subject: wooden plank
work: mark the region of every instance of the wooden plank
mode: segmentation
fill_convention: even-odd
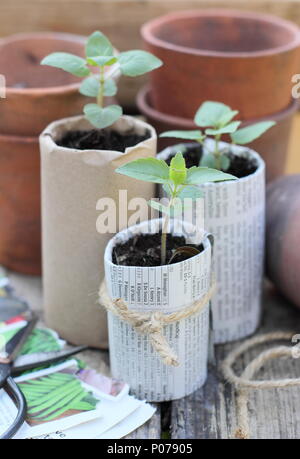
[[[231,439],[236,428],[236,403],[235,392],[232,386],[224,381],[223,376],[220,371],[220,364],[232,348],[238,345],[238,343],[230,344],[217,346],[216,353],[217,368],[211,368],[207,382],[204,387],[185,399],[173,402],[172,407],[171,436],[175,439],[193,438],[208,439]],[[251,438],[258,439],[284,439],[289,438],[293,439],[300,438],[300,388],[295,387],[287,389],[272,389],[260,391],[252,390],[249,397],[249,410]],[[263,333],[278,330],[300,331],[300,311],[290,306],[286,300],[274,294],[273,290],[268,288],[265,295],[264,302],[265,307],[262,326],[258,332]],[[257,378],[266,379],[270,378],[277,379],[288,377],[300,377],[300,367],[299,360],[292,359],[282,360],[269,362],[259,374]],[[267,346],[262,346],[246,354],[238,363],[236,368],[239,373],[259,352]]]
[[[32,276],[27,276],[9,271],[8,274],[12,286],[15,288],[16,294],[22,297],[29,303],[30,307],[38,313],[41,318],[39,326],[45,326],[43,321],[42,302],[42,282],[40,277]],[[108,352],[94,349],[90,349],[77,355],[77,357],[81,359],[90,367],[105,375],[110,376],[109,361],[109,357]],[[155,405],[157,410],[153,417],[145,424],[125,438],[129,439],[160,439],[161,431],[161,424],[160,409],[159,405]]]
[[[287,174],[300,174],[300,112],[295,117],[293,121],[293,125],[289,147],[288,159],[286,169]],[[299,67],[300,70],[300,64]],[[300,9],[300,4],[299,7]]]
[[[172,11],[212,7],[236,8],[270,13],[294,21],[300,25],[300,10],[298,0],[245,0],[112,0],[26,0],[12,0],[8,2],[0,2],[0,16],[2,20],[0,35],[5,36],[13,33],[39,31],[58,31],[88,35],[93,31],[99,29],[108,35],[119,50],[135,49],[142,46],[140,35],[140,28],[142,24],[151,19]],[[134,99],[138,89],[146,82],[147,77],[133,79],[127,78],[122,79],[119,94],[120,102],[125,106],[130,106],[134,104]]]

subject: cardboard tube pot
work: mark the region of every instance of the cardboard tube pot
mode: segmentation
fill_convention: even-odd
[[[214,183],[208,183],[200,186],[204,192],[204,203],[205,211],[204,228],[214,235],[214,266],[217,284],[217,292],[212,301],[213,327],[215,343],[224,343],[243,338],[254,333],[259,324],[261,312],[261,293],[263,271],[265,228],[265,163],[255,151],[245,148],[231,145],[221,142],[220,149],[228,145],[234,154],[245,156],[255,161],[257,168],[255,172],[243,178],[233,181]],[[161,159],[166,159],[176,153],[176,147],[168,147],[157,156]],[[213,151],[214,141],[207,139],[204,145],[204,152]],[[191,144],[186,144],[187,149],[191,148]]]
[[[100,198],[106,197],[114,204],[117,215],[119,211],[119,190],[127,190],[127,200],[140,196],[147,200],[154,196],[154,186],[145,182],[141,188],[140,182],[115,174],[115,169],[125,163],[143,157],[156,156],[156,133],[151,126],[141,121],[124,116],[112,126],[112,129],[125,133],[129,131],[138,134],[149,132],[149,138],[132,147],[126,149],[125,153],[105,150],[77,150],[58,146],[56,142],[67,130],[82,130],[91,129],[91,125],[82,116],[60,120],[49,125],[40,136],[42,176],[43,271],[44,279],[44,304],[47,324],[59,332],[62,337],[75,344],[84,344],[102,348],[107,346],[106,314],[97,307],[97,293],[100,281],[104,278],[103,257],[105,246],[111,237],[109,233],[101,234],[97,231],[96,223],[103,206],[97,210],[97,203]],[[119,227],[110,229],[113,234]],[[144,218],[148,218],[147,209]]]
[[[200,312],[185,319],[165,326],[164,334],[172,349],[176,352],[180,363],[178,367],[165,365],[150,343],[149,336],[138,334],[131,326],[112,313],[108,312],[110,361],[113,376],[126,380],[137,397],[153,401],[165,401],[181,398],[193,392],[204,384],[207,374],[207,367],[209,332],[209,303]],[[111,299],[122,298],[130,309],[140,312],[152,312],[159,311],[166,314],[185,308],[208,292],[211,280],[211,247],[208,237],[203,238],[203,231],[197,230],[190,224],[175,221],[171,222],[171,234],[185,235],[188,243],[199,243],[203,240],[204,250],[199,254],[185,261],[169,265],[153,267],[134,267],[117,265],[112,262],[112,250],[118,242],[126,241],[136,234],[158,232],[161,226],[161,219],[155,219],[140,224],[118,233],[109,243],[105,251],[105,271],[108,293]]]
[[[199,9],[198,10],[174,12],[151,20],[142,27],[141,32],[146,48],[165,63],[157,72],[153,72],[150,76],[154,108],[165,114],[192,119],[198,107],[206,100],[217,100],[240,111],[240,119],[247,120],[265,116],[283,110],[289,105],[291,96],[291,77],[299,72],[300,46],[300,30],[297,25],[278,17],[253,12],[224,9]]]

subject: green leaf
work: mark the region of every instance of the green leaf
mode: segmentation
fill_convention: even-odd
[[[109,66],[117,62],[117,58],[114,56],[92,56],[94,57],[87,58],[88,65],[89,64],[93,66],[101,66],[99,67],[105,66]]]
[[[203,198],[204,197],[204,193],[203,192],[199,187],[190,185],[192,186],[185,186],[181,191],[178,196],[181,200],[188,198],[195,200],[199,198]]]
[[[219,126],[222,127],[228,124],[239,112],[238,110],[230,110],[230,111],[226,113],[224,113],[223,117],[222,115],[219,121]]]
[[[99,91],[100,85],[99,81],[93,76],[92,76],[83,80],[80,86],[79,92],[84,95],[86,96],[93,97],[97,97]]]
[[[238,128],[241,123],[240,121],[234,121],[230,123],[223,127],[215,129],[207,129],[205,130],[205,134],[215,136],[217,135],[228,134],[234,133]]]
[[[229,180],[233,180],[237,179],[233,175],[225,173],[215,169],[211,169],[206,167],[198,167],[194,166],[188,170],[186,181],[185,183],[192,185],[197,185],[209,182],[217,182]]]
[[[273,121],[263,121],[265,122],[260,122],[253,125],[242,128],[237,131],[231,135],[231,138],[234,143],[242,145],[251,142],[262,135],[264,133],[269,129],[277,123]]]
[[[110,97],[114,96],[117,92],[117,87],[115,82],[113,79],[109,79],[105,81],[104,86],[104,96],[108,96]]]
[[[171,160],[169,171],[169,177],[172,182],[176,185],[179,185],[184,183],[186,178],[187,172],[185,161],[184,157],[183,157],[182,153],[177,153]]]
[[[86,45],[86,56],[88,57],[99,56],[113,56],[114,52],[113,47],[111,43],[107,37],[102,33],[99,31],[95,31],[88,39]]]
[[[152,54],[148,52],[140,50],[134,50],[121,53],[120,53],[118,57],[118,61],[120,65],[120,69],[123,74],[132,77],[141,75],[151,71],[161,66],[163,62]]]
[[[203,154],[199,165],[202,167],[213,168],[211,169],[216,169],[216,161],[215,157],[213,153],[208,153],[204,155]]]
[[[196,141],[201,142],[205,139],[205,137],[200,130],[194,130],[186,131],[182,130],[178,130],[174,131],[168,131],[161,134],[160,133],[160,137],[169,137]]]
[[[86,65],[86,61],[82,58],[75,55],[69,53],[59,52],[55,52],[47,56],[41,61],[41,65],[48,65],[54,67],[59,68],[76,76],[81,77],[88,76],[90,73],[90,69]]]
[[[231,108],[222,103],[210,101],[205,101],[200,107],[196,113],[194,120],[197,125],[201,127],[210,127],[212,126],[217,127],[221,121],[224,116],[232,112]]]
[[[142,159],[135,160],[125,164],[122,166],[116,169],[116,172],[136,179],[148,182],[157,183],[167,183],[169,180],[169,168],[165,161],[154,158],[140,158]]]
[[[230,160],[228,156],[224,154],[222,155],[221,156],[221,170],[226,171],[229,169],[230,165]]]
[[[86,117],[91,124],[97,128],[102,129],[112,125],[115,122],[122,116],[122,108],[117,105],[112,105],[102,108],[96,104],[88,104],[84,106],[84,112]]]

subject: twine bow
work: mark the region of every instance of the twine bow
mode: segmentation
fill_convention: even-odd
[[[248,405],[249,389],[285,388],[295,386],[300,386],[300,378],[287,378],[279,380],[252,380],[256,372],[260,370],[267,361],[275,358],[284,357],[293,357],[293,348],[286,346],[280,346],[272,348],[262,352],[246,366],[241,376],[236,375],[232,367],[240,356],[251,347],[272,341],[286,340],[290,341],[295,333],[289,332],[273,332],[267,334],[261,335],[248,340],[238,347],[231,351],[223,363],[223,372],[226,379],[231,383],[235,385],[237,392],[237,421],[238,427],[234,434],[235,438],[246,439],[250,438],[250,433],[248,413]]]
[[[105,281],[103,281],[100,288],[99,295],[99,302],[109,311],[132,326],[138,333],[148,335],[151,343],[153,347],[160,356],[164,364],[171,366],[179,366],[178,357],[171,348],[163,333],[164,326],[181,320],[191,316],[201,311],[204,307],[211,299],[215,291],[215,283],[213,283],[209,290],[200,300],[196,301],[190,306],[171,314],[164,314],[160,312],[143,313],[132,310],[130,310],[122,299],[111,300],[107,292]]]

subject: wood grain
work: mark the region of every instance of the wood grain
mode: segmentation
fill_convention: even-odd
[[[185,399],[173,402],[172,409],[171,436],[175,439],[191,438],[222,439],[233,438],[233,434],[236,428],[236,401],[234,388],[224,381],[220,369],[210,368],[208,380],[204,387]],[[249,412],[251,439],[273,439],[300,438],[300,389],[296,387],[287,389],[273,389],[261,391],[251,390],[249,400]],[[300,312],[294,308],[268,288],[264,298],[265,307],[262,326],[258,333],[263,333],[276,330],[285,330],[300,331]],[[279,379],[285,377],[300,377],[300,360],[282,360],[269,362],[259,374],[257,378],[266,379]],[[248,353],[239,361],[236,369],[239,373],[258,353],[267,346],[262,346]],[[235,343],[216,347],[216,362],[218,367],[231,349],[239,343]]]

